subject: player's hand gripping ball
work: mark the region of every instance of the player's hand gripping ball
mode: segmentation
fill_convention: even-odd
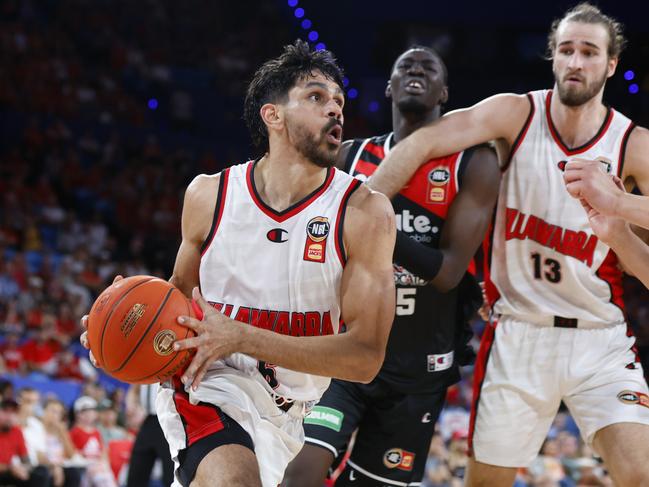
[[[134,276],[117,280],[100,294],[92,306],[87,321],[87,337],[90,349],[98,364],[110,375],[122,381],[137,384],[144,384],[162,382],[183,371],[189,363],[193,354],[193,350],[174,351],[173,346],[175,341],[195,336],[193,331],[177,323],[178,316],[195,316],[190,302],[180,291],[167,281],[150,276]]]

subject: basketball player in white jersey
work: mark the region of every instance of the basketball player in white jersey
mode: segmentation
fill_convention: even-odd
[[[502,162],[503,176],[497,210],[491,262],[491,282],[486,285],[498,321],[486,329],[477,365],[471,428],[472,456],[466,485],[511,486],[518,467],[527,466],[537,454],[562,399],[574,416],[584,438],[603,458],[617,486],[632,487],[649,484],[649,391],[634,350],[634,338],[628,335],[621,301],[621,275],[614,252],[594,234],[582,205],[568,194],[563,179],[564,162],[575,157],[599,161],[603,168],[626,182],[634,181],[643,193],[649,193],[649,132],[602,103],[605,80],[614,74],[623,42],[619,24],[591,4],[580,4],[553,24],[549,37],[549,51],[556,82],[553,90],[536,91],[525,95],[499,94],[472,107],[452,112],[400,142],[382,163],[368,184],[390,197],[397,193],[422,163],[430,159],[494,139]]]
[[[617,177],[608,175],[602,170],[600,161],[589,161],[576,159],[568,162],[565,170],[564,179],[568,191],[572,196],[581,200],[585,207],[592,228],[597,236],[614,250],[626,269],[632,270],[633,274],[649,288],[649,246],[637,235],[633,232],[629,224],[633,224],[649,230],[649,197],[627,193]]]
[[[311,51],[307,43],[299,41],[259,69],[248,87],[244,116],[254,139],[265,153],[260,159],[231,167],[218,174],[198,176],[186,190],[182,219],[182,239],[171,282],[198,303],[203,320],[180,316],[179,322],[197,331],[197,337],[176,342],[176,349],[196,349],[196,354],[181,378],[163,384],[157,399],[157,412],[176,466],[174,486],[275,487],[280,483],[286,466],[303,445],[302,419],[328,387],[331,377],[369,383],[381,366],[395,306],[392,259],[395,236],[395,217],[389,200],[333,166],[342,140],[344,94],[341,71],[329,51]]]

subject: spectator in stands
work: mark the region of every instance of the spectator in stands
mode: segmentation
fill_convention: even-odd
[[[71,439],[65,418],[65,408],[62,402],[54,398],[46,399],[42,419],[46,434],[45,445],[54,487],[79,487],[81,480],[81,469],[70,465],[65,466],[65,463],[71,461],[75,455],[76,451]]]
[[[35,414],[36,410],[40,408],[40,393],[32,387],[24,387],[18,391],[17,398],[19,406],[18,415],[19,422],[26,444],[30,463],[34,466],[48,464],[45,448],[46,441],[46,433],[43,425],[40,419]]]
[[[528,468],[529,473],[532,477],[534,484],[539,483],[546,483],[554,482],[561,487],[571,487],[575,485],[570,478],[566,474],[563,466],[559,457],[560,456],[559,443],[556,438],[547,438],[542,447],[540,453]]]
[[[451,486],[456,487],[460,487],[464,484],[464,480],[468,459],[468,430],[463,428],[453,431],[449,444],[448,465],[452,478]]]
[[[63,349],[57,356],[57,370],[56,377],[62,379],[84,380],[85,378],[80,365],[80,358],[74,354],[74,352],[70,349]]]
[[[426,465],[426,474],[422,482],[422,487],[451,487],[451,482],[452,476],[448,466],[448,452],[443,438],[440,433],[435,433],[432,438],[427,460]]]
[[[169,447],[159,423],[155,407],[155,399],[159,387],[157,383],[148,385],[131,385],[126,397],[126,405],[127,415],[131,418],[144,414],[144,421],[142,422],[136,437],[131,456],[132,460],[128,476],[127,487],[138,487],[146,484],[150,481],[152,472],[156,459],[161,459],[163,471],[163,485],[167,487],[173,482],[173,463],[169,451]]]
[[[4,379],[0,379],[0,401],[7,399],[13,399],[14,395],[14,390],[13,383],[9,380]]]
[[[106,398],[99,403],[97,408],[99,421],[98,428],[102,438],[103,444],[108,445],[113,440],[120,440],[127,437],[127,431],[117,424],[118,413],[111,400]]]
[[[30,339],[23,345],[22,350],[26,365],[28,371],[37,371],[52,374],[56,373],[57,364],[56,355],[60,349],[60,344],[52,338],[53,329],[50,327],[43,327],[35,331],[34,338]]]
[[[70,434],[73,444],[85,459],[87,463],[86,477],[92,487],[116,487],[115,479],[110,469],[107,459],[107,453],[104,447],[100,433],[96,426],[97,420],[97,401],[91,397],[87,396],[82,396],[74,402],[75,426],[71,429]]]
[[[0,355],[3,361],[5,369],[7,373],[24,373],[26,369],[25,362],[22,349],[19,342],[21,337],[13,331],[5,335],[5,342],[0,345]]]
[[[21,429],[17,424],[17,417],[18,405],[13,399],[4,399],[0,404],[0,485],[10,485],[18,487],[48,487],[50,480],[48,471],[43,467],[31,467],[25,442]]]

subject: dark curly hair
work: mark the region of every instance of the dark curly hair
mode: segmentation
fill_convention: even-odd
[[[244,119],[254,144],[259,150],[269,151],[268,133],[267,128],[260,114],[260,108],[267,103],[281,103],[288,100],[288,92],[294,87],[296,83],[318,71],[337,84],[343,89],[343,71],[338,65],[333,54],[327,50],[312,50],[307,42],[298,39],[292,44],[285,46],[281,55],[264,63],[256,72],[248,87],[244,105]]]
[[[566,12],[562,18],[555,20],[552,24],[551,29],[548,35],[547,54],[547,59],[552,60],[556,46],[556,33],[560,24],[564,21],[578,22],[590,24],[602,24],[607,30],[609,39],[607,51],[609,58],[618,58],[626,45],[626,40],[622,33],[623,29],[623,25],[611,17],[606,15],[597,7],[587,2],[582,2]]]

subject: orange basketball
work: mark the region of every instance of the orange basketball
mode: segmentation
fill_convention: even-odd
[[[167,281],[150,276],[132,276],[118,281],[104,290],[94,303],[88,316],[88,339],[91,351],[103,369],[114,377],[125,382],[143,384],[161,382],[184,370],[193,355],[193,351],[174,352],[173,342],[196,335],[191,329],[182,326],[177,323],[177,316],[194,316],[190,302],[180,291]]]

